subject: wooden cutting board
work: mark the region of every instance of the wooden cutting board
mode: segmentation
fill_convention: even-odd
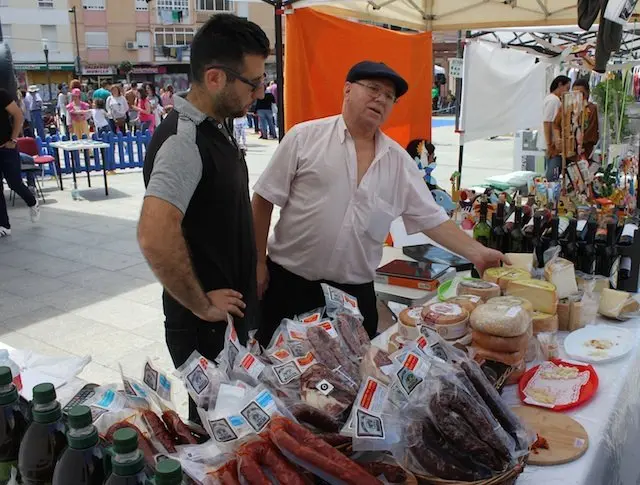
[[[513,407],[512,410],[519,416],[528,428],[547,440],[550,449],[538,449],[530,453],[527,462],[532,465],[556,465],[571,462],[583,456],[589,445],[587,432],[582,425],[572,418],[561,413],[528,406]]]

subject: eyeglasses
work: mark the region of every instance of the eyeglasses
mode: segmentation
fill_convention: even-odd
[[[242,75],[236,71],[226,66],[220,65],[210,65],[205,68],[205,71],[211,69],[219,69],[223,71],[233,78],[237,79],[243,83],[246,84],[252,88],[252,93],[264,87],[264,81],[266,78],[266,73],[264,73],[258,81],[254,81],[250,80]]]
[[[374,98],[381,96],[388,102],[392,104],[397,101],[397,97],[389,92],[385,89],[379,86],[369,84],[358,81],[354,81],[354,83],[364,87],[368,90],[371,97]]]

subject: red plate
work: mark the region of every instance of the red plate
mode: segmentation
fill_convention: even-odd
[[[580,406],[589,401],[593,396],[597,390],[599,381],[596,371],[590,364],[576,364],[558,359],[550,359],[554,364],[577,368],[580,372],[587,371],[591,374],[586,384],[581,387],[580,393],[577,401],[573,403],[563,405],[559,405],[551,407],[539,406],[545,409],[549,409],[555,411],[562,411]],[[528,370],[521,378],[519,382],[519,395],[522,402],[527,405],[538,406],[525,402],[526,396],[523,391],[538,369],[540,365],[537,365]]]

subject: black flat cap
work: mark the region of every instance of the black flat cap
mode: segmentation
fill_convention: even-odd
[[[408,83],[396,72],[384,63],[371,61],[363,61],[356,64],[352,67],[347,75],[346,82],[352,82],[369,79],[389,79],[395,86],[396,97],[398,98],[405,94],[408,90]]]

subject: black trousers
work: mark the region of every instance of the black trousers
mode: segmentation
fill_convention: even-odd
[[[31,207],[36,204],[36,199],[27,186],[23,183],[21,171],[20,155],[17,149],[0,148],[0,225],[8,229],[10,226],[5,199],[3,193],[3,187],[2,178],[6,179],[8,186],[18,195]]]
[[[213,323],[201,321],[185,308],[179,307],[166,293],[163,297],[164,310],[166,318],[165,323],[166,340],[169,352],[176,368],[180,367],[195,350],[212,362],[224,348],[224,338],[227,325],[222,322]],[[196,403],[189,397],[189,420],[198,423],[202,422],[197,413]]]
[[[329,281],[309,281],[287,270],[267,258],[267,264],[270,278],[268,287],[261,303],[261,321],[258,333],[258,339],[261,345],[267,347],[273,334],[283,318],[292,318],[297,315],[325,305],[325,300],[320,283],[325,283],[340,289],[357,298],[359,307],[364,319],[364,327],[371,338],[377,334],[378,318],[375,290],[373,282],[361,284],[340,284]]]

